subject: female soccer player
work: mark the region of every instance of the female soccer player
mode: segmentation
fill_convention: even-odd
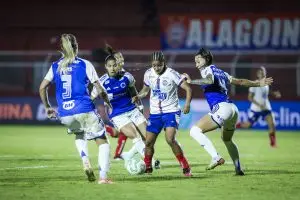
[[[227,93],[230,84],[238,85],[248,87],[261,87],[269,85],[273,82],[273,78],[266,78],[255,81],[244,79],[239,79],[231,76],[227,73],[213,65],[212,66],[213,57],[210,51],[202,48],[195,54],[195,60],[196,66],[199,70],[202,77],[201,79],[191,80],[188,74],[183,74],[188,78],[187,82],[191,84],[201,85],[203,91],[211,110],[212,111],[200,119],[190,130],[190,135],[212,156],[212,163],[207,167],[207,171],[213,169],[217,166],[224,164],[225,160],[218,154],[212,143],[204,133],[214,130],[218,128],[222,128],[222,138],[233,161],[237,175],[245,175],[240,165],[239,154],[236,144],[231,140],[234,133],[236,124],[238,117],[238,109],[230,100]]]
[[[91,82],[97,90],[99,94],[109,106],[111,106],[106,93],[98,81],[98,77],[94,67],[90,62],[84,59],[77,57],[78,51],[78,44],[74,35],[70,34],[62,34],[60,39],[61,43],[62,58],[53,63],[41,84],[39,90],[41,99],[47,111],[48,117],[56,117],[55,111],[51,106],[48,99],[47,90],[51,83],[54,82],[56,86],[56,97],[58,108],[58,117],[62,124],[66,125],[70,130],[76,134],[75,144],[82,159],[84,169],[89,181],[95,181],[95,177],[92,168],[88,155],[87,140],[94,140],[98,146],[99,150],[98,158],[99,170],[99,184],[109,184],[113,182],[107,178],[107,173],[109,170],[109,157],[110,147],[107,141],[104,126],[101,118],[95,112],[95,107],[89,95],[87,85]]]
[[[190,86],[185,82],[184,77],[174,70],[168,67],[163,54],[160,50],[159,52],[154,52],[151,57],[151,63],[152,67],[145,72],[144,77],[144,84],[143,88],[138,95],[132,98],[132,101],[135,102],[147,96],[147,95],[151,89],[150,102],[150,116],[148,120],[146,139],[146,143],[145,156],[144,160],[146,165],[146,173],[152,173],[153,169],[151,164],[154,151],[154,146],[157,136],[164,127],[166,140],[180,164],[183,170],[183,174],[186,176],[191,176],[191,170],[187,160],[184,156],[181,148],[175,138],[181,112],[180,109],[177,91],[179,86],[186,91],[186,102],[183,110],[184,114],[189,113],[191,97],[192,92]]]
[[[112,52],[106,57],[105,62],[105,66],[107,73],[100,77],[100,85],[104,88],[108,95],[109,100],[112,106],[112,110],[109,111],[109,117],[112,122],[119,132],[123,132],[126,136],[133,140],[133,147],[130,153],[122,154],[122,158],[126,161],[130,158],[137,152],[144,156],[144,151],[145,145],[139,132],[145,132],[146,126],[146,120],[143,114],[138,110],[136,105],[131,102],[131,96],[136,94],[135,81],[134,77],[128,72],[121,71],[117,64],[116,59]],[[92,96],[95,96],[95,90],[92,91]]]
[[[249,128],[258,121],[259,118],[261,117],[266,120],[267,124],[268,124],[269,132],[270,146],[272,147],[276,147],[276,137],[275,132],[276,132],[273,115],[272,114],[272,110],[268,96],[271,94],[276,98],[280,98],[282,94],[278,91],[273,91],[269,92],[269,85],[262,87],[250,87],[249,89],[248,98],[251,103],[249,116],[248,117],[248,122],[241,123],[237,124],[237,128]],[[262,80],[262,79],[266,78],[266,71],[265,67],[261,66],[257,71],[257,76],[258,80]]]

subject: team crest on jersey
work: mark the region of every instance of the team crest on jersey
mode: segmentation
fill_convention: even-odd
[[[163,80],[162,83],[163,86],[167,86],[168,85],[168,81],[167,80]]]
[[[125,88],[126,86],[125,82],[122,82],[120,85],[121,88]]]
[[[107,80],[107,82],[106,80],[104,84],[109,84],[110,80]]]

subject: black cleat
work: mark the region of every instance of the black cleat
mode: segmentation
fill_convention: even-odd
[[[160,163],[160,161],[159,160],[155,160],[154,167],[156,169],[160,169],[161,168]]]
[[[244,176],[245,175],[243,171],[238,169],[236,169],[236,175],[239,176]]]
[[[183,171],[184,176],[189,177],[193,176],[192,175],[191,169],[189,168],[184,168]]]
[[[96,178],[92,169],[88,169],[86,170],[85,171],[85,175],[86,173],[89,182],[93,182],[97,179]]]

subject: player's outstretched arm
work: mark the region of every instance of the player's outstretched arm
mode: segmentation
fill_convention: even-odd
[[[192,97],[192,90],[188,83],[185,81],[183,81],[181,85],[180,85],[182,89],[184,89],[186,93],[186,99],[183,111],[185,115],[186,114],[189,113],[190,109],[190,104]]]
[[[137,89],[136,89],[135,85],[129,87],[129,92],[132,98],[133,97],[134,97],[138,95]],[[143,113],[143,107],[144,109],[143,104],[140,98],[136,103],[136,105],[141,112]]]
[[[183,74],[187,79],[187,83],[197,85],[204,85],[213,84],[214,81],[212,76],[213,75],[209,74],[205,77],[207,78],[197,79],[192,80],[188,74],[184,73]]]
[[[132,102],[135,103],[136,103],[141,99],[145,97],[146,97],[150,90],[150,88],[146,85],[144,84],[143,88],[142,89],[136,96],[132,97]]]
[[[47,114],[48,118],[54,118],[56,117],[56,113],[54,109],[51,106],[49,102],[48,94],[47,90],[48,92],[48,87],[50,86],[51,82],[45,79],[44,78],[40,85],[39,91],[40,97],[46,109]]]
[[[108,106],[112,109],[112,107],[108,98],[108,96],[104,89],[101,85],[99,81],[95,81],[93,84],[96,89],[96,90],[98,94],[98,96],[100,96]]]
[[[259,80],[252,81],[252,80],[245,79],[241,79],[233,77],[231,77],[231,84],[236,85],[247,87],[263,87],[269,85],[271,85],[273,82],[273,78],[271,77],[266,78]]]

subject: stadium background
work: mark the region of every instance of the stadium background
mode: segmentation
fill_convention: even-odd
[[[275,81],[272,88],[280,90],[283,98],[276,100],[270,97],[275,113],[275,119],[278,129],[300,130],[300,35],[299,2],[290,0],[286,2],[265,0],[255,1],[243,1],[229,0],[225,2],[217,0],[204,1],[188,0],[183,1],[157,0],[128,0],[125,4],[122,0],[110,1],[92,1],[76,2],[64,0],[40,1],[29,1],[24,2],[13,0],[1,6],[0,17],[1,21],[0,44],[0,123],[35,124],[57,124],[59,123],[47,120],[38,95],[38,86],[52,62],[60,56],[58,52],[58,36],[63,33],[73,33],[78,39],[80,51],[80,55],[93,61],[100,75],[104,73],[103,62],[104,56],[101,50],[105,42],[122,51],[125,57],[126,69],[133,74],[137,81],[137,89],[142,87],[143,74],[149,64],[149,57],[152,51],[163,49],[170,65],[180,72],[190,73],[193,78],[197,77],[198,73],[194,66],[193,55],[199,47],[204,45],[212,50],[217,65],[229,73],[239,77],[254,79],[257,67],[264,65],[268,71],[268,75],[273,77]],[[188,128],[197,119],[209,110],[203,99],[203,94],[197,86],[192,86],[193,92],[193,101],[191,114],[182,116],[181,128]],[[230,93],[240,110],[241,120],[245,120],[249,105],[247,101],[247,89],[232,87]],[[266,124],[261,120],[254,128],[266,128]],[[53,97],[53,86],[49,94]],[[184,98],[181,92],[179,97]],[[54,98],[51,103],[55,104]]]

